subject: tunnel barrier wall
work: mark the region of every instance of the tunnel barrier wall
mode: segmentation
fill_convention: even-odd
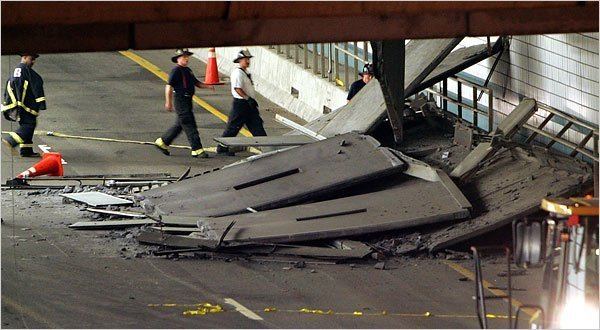
[[[274,51],[265,46],[249,46],[249,50],[254,57],[250,69],[255,85],[256,91],[273,102],[305,120],[309,121],[317,118],[329,109],[334,110],[346,104],[346,92],[330,82],[315,75],[310,71],[279,55]],[[218,68],[220,73],[229,76],[235,65],[233,61],[241,47],[216,47]],[[208,48],[192,49],[198,59],[206,63],[208,56]]]

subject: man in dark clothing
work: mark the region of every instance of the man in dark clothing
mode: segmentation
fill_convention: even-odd
[[[234,68],[230,76],[231,82],[231,91],[233,98],[233,103],[226,128],[221,137],[232,137],[236,136],[245,124],[253,136],[267,136],[263,126],[263,121],[260,115],[257,101],[255,100],[256,94],[251,76],[247,71],[250,64],[250,58],[253,57],[248,50],[241,50],[233,62],[239,64],[239,67]],[[217,153],[223,154],[234,155],[226,146],[219,144],[217,147]]]
[[[172,62],[177,63],[170,73],[168,83],[165,88],[165,107],[167,111],[173,112],[173,103],[177,115],[175,123],[163,136],[157,139],[154,143],[157,148],[166,155],[170,155],[168,147],[172,142],[183,130],[187,137],[191,147],[191,157],[209,158],[202,146],[193,112],[192,99],[195,91],[195,87],[202,88],[208,88],[214,90],[213,86],[206,85],[198,81],[188,66],[189,57],[194,54],[185,49],[177,49],[175,56],[171,58]]]
[[[359,73],[359,76],[361,76],[361,79],[354,82],[350,87],[349,92],[347,98],[347,102],[348,102],[372,79],[373,75],[373,68],[372,64],[366,64],[364,66],[362,72]]]
[[[23,157],[37,157],[40,155],[33,151],[33,137],[39,111],[46,109],[45,95],[43,89],[43,81],[40,75],[31,68],[39,56],[37,53],[21,53],[21,61],[12,72],[7,82],[2,105],[2,112],[5,118],[10,121],[18,121],[19,125],[18,129],[14,132],[9,132],[8,136],[1,140],[14,151],[15,147],[20,146],[20,155]]]

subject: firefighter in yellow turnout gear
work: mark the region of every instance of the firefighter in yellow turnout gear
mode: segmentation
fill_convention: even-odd
[[[2,112],[5,118],[10,121],[17,121],[19,126],[15,132],[11,132],[2,138],[3,142],[12,149],[20,145],[20,155],[23,157],[38,157],[40,154],[33,152],[33,137],[39,111],[46,109],[46,102],[43,87],[43,81],[40,75],[32,69],[36,59],[40,55],[33,53],[21,53],[21,61],[11,72],[11,74],[7,81],[2,104]]]

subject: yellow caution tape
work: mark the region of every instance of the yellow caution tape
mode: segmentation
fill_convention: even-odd
[[[324,309],[303,308],[295,310],[293,309],[279,309],[276,307],[270,306],[260,310],[253,310],[253,312],[260,313],[260,312],[269,313],[277,312],[288,313],[295,313],[319,315],[326,315],[349,316],[360,317],[365,316],[389,316],[419,318],[425,317],[448,318],[478,318],[475,314],[470,315],[450,314],[435,314],[429,311],[421,313],[392,313],[386,310],[380,312],[368,313],[358,310],[351,312],[335,312],[331,309],[323,310]],[[173,303],[157,304],[148,304],[147,307],[195,307],[191,309],[186,309],[181,313],[185,316],[190,316],[205,315],[213,313],[234,312],[236,310],[224,310],[219,304],[204,303],[188,304],[177,304]],[[486,316],[492,319],[508,319],[508,316],[488,313]]]
[[[88,140],[105,142],[128,143],[133,144],[150,145],[154,145],[154,142],[146,141],[142,141],[122,139],[109,138],[86,136],[74,135],[66,134],[54,131],[35,131],[34,134],[36,135],[75,139]],[[247,151],[256,154],[261,154],[262,152],[258,149],[254,147],[247,147]],[[178,145],[170,145],[169,147],[180,149],[192,149],[188,146]],[[206,147],[208,148],[203,148],[205,151],[216,152],[216,147]],[[2,131],[3,134],[15,134],[12,132],[6,131]]]
[[[213,305],[209,303],[204,303],[202,304],[197,304],[200,305],[196,308],[198,309],[190,310],[186,310],[181,313],[185,316],[205,315],[211,313],[219,313],[224,312],[223,308],[219,305]]]
[[[322,315],[333,315],[334,313],[332,310],[324,311],[320,309],[313,309],[303,308],[298,311],[301,313],[317,314]]]

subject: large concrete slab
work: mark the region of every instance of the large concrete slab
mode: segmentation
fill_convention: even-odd
[[[413,93],[416,93],[431,86],[449,76],[454,75],[467,68],[481,61],[498,53],[502,48],[502,39],[499,38],[489,50],[486,44],[475,45],[455,50],[451,53],[432,71],[429,74],[421,83]]]
[[[406,168],[406,164],[387,148],[382,148],[374,138],[353,133],[343,135],[283,151],[267,157],[260,158],[148,191],[141,194],[162,214],[168,214],[202,216],[221,216],[245,212],[249,208],[260,210],[284,206],[346,187],[373,178],[400,172]]]
[[[354,235],[361,235],[436,223],[468,217],[470,204],[442,170],[433,170],[437,177],[426,180],[402,174],[389,179],[394,183],[387,188],[378,191],[320,202],[248,214],[235,215],[226,217],[199,219],[198,227],[204,229],[204,233],[210,240],[220,237],[231,222],[236,221],[224,240],[228,242],[293,242],[336,238]]]
[[[386,112],[384,97],[379,82],[375,78],[369,83],[348,104],[333,112],[318,118],[305,125],[308,129],[327,137],[352,131],[364,133],[370,130]],[[413,88],[418,85],[424,77],[428,75],[444,57],[439,54],[447,54],[457,45],[461,38],[454,39],[442,39],[412,40],[406,45],[405,76],[405,96],[407,97],[417,91]]]
[[[591,187],[592,170],[587,164],[569,157],[554,154],[540,150],[527,150],[518,147],[501,150],[490,159],[489,165],[482,167],[462,189],[473,204],[474,215],[472,219],[447,227],[437,229],[430,234],[428,248],[435,251],[450,247],[452,245],[498,229],[514,220],[537,212],[542,199],[551,196],[579,195]]]

